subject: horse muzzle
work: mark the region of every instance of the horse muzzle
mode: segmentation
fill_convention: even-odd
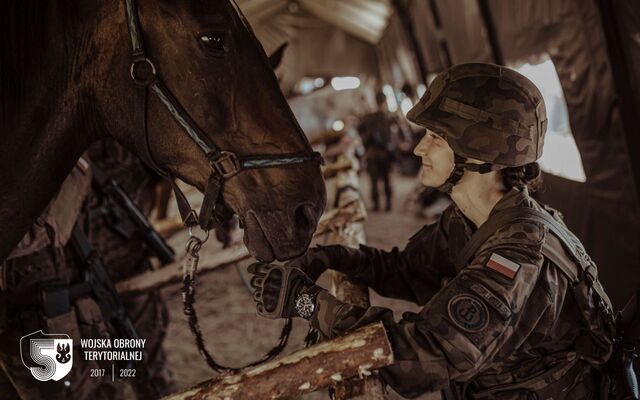
[[[252,209],[247,211],[243,219],[245,231],[244,236],[244,242],[252,255],[259,260],[265,262],[271,262],[275,259],[282,261],[297,257],[304,253],[309,245],[323,209],[310,202],[305,202],[290,208],[283,209],[259,210]]]

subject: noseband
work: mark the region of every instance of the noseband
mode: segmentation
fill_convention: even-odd
[[[135,0],[125,0],[126,17],[132,45],[133,60],[130,69],[130,74],[133,81],[143,92],[141,110],[143,114],[143,137],[135,135],[136,145],[143,160],[160,175],[171,180],[181,216],[185,225],[191,227],[199,224],[205,232],[215,227],[224,221],[226,208],[222,196],[222,188],[224,181],[245,170],[253,169],[281,167],[309,162],[323,162],[320,154],[311,150],[295,153],[249,156],[238,155],[231,151],[219,149],[199,127],[169,90],[160,77],[154,63],[146,56]],[[199,217],[189,204],[185,196],[175,183],[172,175],[163,169],[154,161],[150,149],[147,122],[148,89],[158,97],[181,127],[205,155],[211,166],[211,172],[205,189],[204,198]],[[249,30],[247,23],[242,21]]]

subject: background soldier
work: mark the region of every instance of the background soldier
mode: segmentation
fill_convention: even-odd
[[[426,226],[410,239],[405,249],[387,252],[365,246],[356,249],[339,246],[320,247],[309,251],[299,262],[300,269],[259,263],[251,266],[259,314],[274,316],[303,316],[327,338],[375,321],[383,321],[394,349],[395,364],[381,370],[381,377],[403,396],[412,397],[428,391],[444,390],[447,398],[527,399],[532,398],[575,399],[605,398],[607,389],[602,367],[612,352],[613,323],[610,303],[598,281],[596,267],[554,210],[538,203],[528,195],[540,180],[540,169],[535,161],[541,156],[546,125],[545,104],[539,91],[528,79],[509,69],[489,64],[463,64],[439,74],[407,119],[429,129],[414,151],[422,160],[421,183],[450,193],[453,203],[435,224]],[[374,306],[366,309],[343,303],[313,283],[326,268],[332,268],[368,285],[382,295],[409,300],[424,306],[420,313],[404,313],[401,322],[395,322],[391,310]]]
[[[398,140],[399,126],[383,109],[386,104],[386,98],[384,94],[380,92],[376,95],[376,102],[378,109],[376,112],[363,116],[357,128],[362,140],[365,150],[366,170],[370,178],[371,186],[371,198],[375,212],[379,210],[379,190],[378,185],[383,184],[386,203],[386,211],[391,211],[392,191],[392,187],[390,179],[391,168],[394,157],[394,153]]]
[[[111,361],[103,365],[94,361],[83,361],[79,338],[112,338],[114,334],[95,299],[88,295],[71,298],[67,309],[62,311],[46,293],[73,285],[83,280],[83,266],[70,243],[73,229],[77,221],[90,239],[92,247],[99,252],[113,282],[128,278],[149,268],[149,248],[126,215],[102,195],[91,191],[91,171],[88,163],[81,159],[63,185],[58,194],[1,267],[0,282],[0,366],[0,399],[116,399],[124,397],[124,386],[122,381],[111,382],[110,374],[91,376],[90,369],[111,368]],[[152,385],[162,394],[172,393],[174,386],[172,376],[166,365],[162,344],[168,322],[167,310],[159,293],[149,293],[122,299],[139,337],[147,339],[144,351],[146,362]],[[66,333],[74,340],[74,358],[71,373],[59,382],[38,382],[22,364],[19,345],[20,337],[41,329],[47,333]],[[158,178],[143,165],[141,161],[113,141],[105,141],[93,146],[91,153],[92,161],[117,180],[145,215],[149,215],[154,199],[154,188]],[[151,384],[144,379],[142,372],[138,370],[137,377],[131,380],[137,392]],[[55,316],[47,315],[46,309],[56,309]]]

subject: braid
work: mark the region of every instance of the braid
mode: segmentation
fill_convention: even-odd
[[[538,189],[542,182],[542,176],[540,166],[536,161],[519,167],[508,167],[501,170],[503,182],[508,191],[509,190],[514,187],[521,188],[527,187],[530,192],[534,192]]]

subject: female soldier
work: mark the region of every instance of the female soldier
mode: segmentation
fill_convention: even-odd
[[[541,156],[546,125],[546,113],[543,98],[533,83],[513,70],[490,64],[467,64],[455,66],[440,74],[406,118],[428,130],[413,152],[422,159],[421,183],[450,193],[453,203],[435,224],[426,226],[410,239],[405,249],[387,252],[363,246],[358,249],[335,246],[313,248],[299,262],[299,268],[261,264],[252,265],[259,314],[281,317],[300,316],[306,319],[327,338],[375,321],[383,321],[394,350],[395,364],[381,370],[381,377],[403,396],[412,397],[428,391],[444,390],[450,398],[543,399],[583,399],[604,396],[602,365],[610,355],[613,324],[610,302],[597,280],[596,268],[579,242],[562,223],[557,212],[536,202],[528,193],[540,182],[540,170],[536,160]],[[384,296],[409,300],[425,306],[418,314],[407,313],[396,323],[390,310],[378,307],[364,309],[341,302],[312,282],[329,267],[365,283]]]

